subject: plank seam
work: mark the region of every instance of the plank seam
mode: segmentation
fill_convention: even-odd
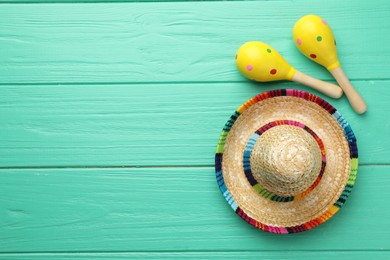
[[[77,255],[98,254],[129,254],[156,253],[160,254],[179,253],[216,253],[253,252],[277,252],[281,253],[279,249],[275,249],[271,250],[161,250],[139,251],[87,251],[59,251],[55,252],[45,251],[28,252],[30,251],[22,252],[0,252],[0,255],[14,255],[18,254],[29,255],[62,255],[73,254]],[[291,252],[390,252],[390,249],[328,249],[307,249],[305,250],[285,250],[284,253]]]
[[[70,85],[167,85],[178,84],[176,85],[183,84],[215,84],[238,83],[247,83],[250,81],[244,80],[240,81],[240,80],[236,81],[232,80],[233,81],[170,81],[148,82],[53,82],[34,82],[28,83],[30,82],[22,83],[0,83],[0,87],[3,86],[23,86],[27,85],[36,86],[47,86]],[[390,78],[378,78],[376,79],[372,78],[370,79],[364,78],[362,79],[350,79],[351,82],[366,81],[386,81],[390,80]],[[329,79],[320,79],[320,80],[333,83],[335,82],[335,80]],[[267,83],[261,83],[268,86],[273,83],[271,81]],[[295,83],[293,83],[299,85],[301,84]],[[292,82],[287,82],[290,84]]]
[[[11,167],[13,166],[7,167],[0,167],[0,170],[23,170],[46,169],[53,169],[51,170],[60,169],[144,169],[165,168],[172,169],[177,168],[181,169],[182,167],[183,169],[190,168],[214,168],[214,165],[165,165],[157,166],[159,165],[149,166],[133,166],[129,165],[125,166],[118,166],[115,165],[111,166],[19,166]],[[360,167],[381,167],[386,166],[384,167],[390,166],[390,164],[359,164]]]

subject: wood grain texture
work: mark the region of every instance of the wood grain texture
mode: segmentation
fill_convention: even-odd
[[[61,259],[377,259],[390,259],[390,209],[387,205],[390,197],[389,101],[390,19],[390,2],[385,0],[367,1],[305,1],[301,0],[205,2],[150,1],[146,3],[130,0],[79,0],[72,0],[0,0],[0,259]],[[310,231],[290,236],[277,236],[257,230],[240,219],[229,207],[218,190],[212,165],[216,143],[223,125],[238,105],[260,92],[278,88],[309,89],[293,83],[254,84],[241,77],[234,66],[234,56],[237,49],[245,41],[260,40],[271,44],[296,68],[315,77],[335,82],[326,70],[308,60],[295,48],[291,35],[293,23],[308,12],[324,16],[334,30],[340,59],[346,73],[367,102],[369,111],[361,117],[353,112],[345,97],[337,101],[327,98],[349,121],[358,138],[360,167],[356,186],[344,208],[328,222]]]
[[[21,254],[0,254],[0,259],[15,260],[39,260],[56,259],[60,260],[79,259],[97,259],[101,260],[120,259],[214,259],[235,259],[260,259],[264,260],[273,259],[278,259],[282,260],[289,259],[310,260],[314,259],[318,260],[341,259],[345,260],[368,259],[374,259],[378,260],[390,258],[390,252],[386,251],[382,251],[378,252],[374,251],[362,252],[340,251],[312,252],[302,251],[298,252],[290,251],[283,252],[267,251],[259,251],[249,252],[245,251],[231,252],[160,252],[110,253],[76,253],[72,254],[66,253],[53,253]]]
[[[0,241],[0,252],[81,252],[148,251],[194,251],[276,250],[390,250],[389,231],[390,208],[386,206],[390,195],[388,174],[390,166],[364,166],[360,168],[356,186],[344,208],[328,222],[310,231],[293,235],[280,236],[263,232],[252,227],[235,214],[223,198],[217,186],[213,168],[187,168],[109,169],[62,169],[0,170],[0,202],[2,206],[0,213],[1,224]]]
[[[310,1],[271,1],[203,2],[158,3],[65,4],[4,4],[0,6],[0,79],[0,83],[27,83],[102,82],[163,82],[246,81],[236,70],[234,63],[235,52],[242,43],[251,40],[260,40],[269,43],[281,53],[291,64],[301,71],[322,79],[331,79],[330,74],[323,68],[308,60],[294,47],[291,34],[294,23],[302,15],[314,12],[326,18],[333,28],[338,44],[339,56],[347,75],[352,79],[389,79],[387,63],[390,58],[390,45],[386,44],[390,29],[390,2],[386,0],[377,0],[374,4],[369,1],[360,1],[358,5],[355,0]]]
[[[291,88],[308,89],[293,83],[257,84],[247,83],[158,84],[110,85],[25,85],[1,86],[0,107],[0,144],[0,165],[4,167],[47,166],[158,166],[191,165],[213,165],[216,145],[224,124],[239,105],[258,93],[275,88]],[[390,164],[390,139],[386,138],[388,134],[389,121],[384,120],[390,108],[388,86],[390,81],[378,81],[354,81],[355,86],[365,99],[370,108],[365,115],[359,116],[353,111],[345,97],[339,100],[328,100],[341,112],[351,125],[358,139],[359,151],[359,162],[365,164]]]

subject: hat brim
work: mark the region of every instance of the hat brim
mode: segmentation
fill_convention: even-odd
[[[239,107],[226,123],[219,140],[215,161],[216,178],[220,189],[223,195],[232,208],[239,216],[252,225],[265,231],[280,234],[295,233],[308,230],[323,223],[335,214],[342,207],[349,195],[354,185],[357,174],[358,162],[358,156],[356,138],[351,128],[347,122],[336,109],[324,100],[312,94],[303,91],[287,89],[282,89],[262,93],[252,98]],[[261,195],[258,191],[251,186],[245,174],[242,160],[245,147],[252,134],[258,129],[272,122],[283,120],[297,122],[313,130],[322,141],[326,151],[326,167],[319,182],[301,199],[281,202],[273,200]]]

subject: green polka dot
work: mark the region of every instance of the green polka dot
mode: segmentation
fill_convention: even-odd
[[[317,36],[317,40],[318,42],[322,41],[322,37],[321,36]]]
[[[267,52],[270,53],[271,53],[271,49],[267,49]]]

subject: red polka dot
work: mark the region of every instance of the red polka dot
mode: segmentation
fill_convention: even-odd
[[[246,67],[248,71],[252,71],[253,67],[252,65],[247,65],[247,67]]]
[[[272,69],[270,72],[270,74],[274,75],[278,72],[277,71],[276,69]]]
[[[310,54],[310,57],[314,59],[318,57],[314,54]]]

